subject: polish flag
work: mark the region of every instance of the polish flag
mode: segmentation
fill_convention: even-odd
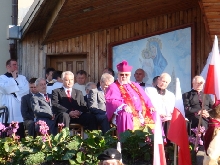
[[[153,114],[154,122],[155,122],[154,129],[154,152],[153,165],[166,165],[166,161],[164,147],[163,143],[164,143],[162,135],[163,135],[161,118],[160,118],[159,114],[155,111]]]
[[[171,121],[170,122],[170,126],[168,132],[168,139],[172,141],[174,143],[179,146],[178,155],[178,165],[191,165],[191,159],[189,147],[188,135],[186,125],[185,115],[182,97],[179,78],[178,80],[178,77],[176,80],[176,96],[175,107],[173,112]]]
[[[210,59],[210,63],[208,65],[208,69],[207,73],[205,86],[204,90],[204,94],[211,94],[215,95],[216,99],[219,100],[220,100],[220,67],[220,57],[219,53],[218,40],[216,35],[215,34],[215,39],[213,45]]]

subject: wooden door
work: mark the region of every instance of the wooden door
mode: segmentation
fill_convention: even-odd
[[[72,55],[51,55],[47,56],[47,67],[52,67],[56,70],[65,71],[72,71],[74,74],[75,75],[78,70],[85,70],[88,74],[87,61],[87,55],[85,54],[74,55],[76,54]]]

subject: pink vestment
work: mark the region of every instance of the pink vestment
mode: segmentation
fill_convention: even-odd
[[[113,83],[107,88],[105,96],[106,100],[106,110],[108,119],[110,122],[115,114],[116,116],[116,120],[118,136],[120,135],[120,133],[125,131],[126,130],[133,130],[134,126],[133,125],[133,117],[131,113],[129,113],[125,112],[124,107],[125,103],[123,98],[118,87],[116,83]],[[136,111],[142,111],[142,107],[141,102],[139,96],[135,90],[128,84],[124,84],[123,86],[131,97]],[[139,86],[139,84],[132,82],[138,89],[141,95],[142,95],[147,106],[149,108],[153,107],[151,102],[149,98],[145,93],[143,89]]]

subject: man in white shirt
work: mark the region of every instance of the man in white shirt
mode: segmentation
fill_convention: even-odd
[[[82,70],[78,70],[80,71],[77,71],[76,76],[76,82],[73,86],[74,89],[78,89],[78,90],[82,91],[84,97],[86,94],[85,87],[87,75],[86,71]]]
[[[46,81],[47,85],[51,80],[52,82],[52,75],[55,70],[56,69],[50,67],[46,69],[46,75],[45,73]]]
[[[8,108],[9,112],[9,117],[8,121],[10,124],[13,120],[19,122],[19,128],[17,133],[21,138],[24,137],[24,133],[23,120],[20,109],[21,107],[21,97],[29,93],[29,85],[27,80],[25,76],[18,74],[18,68],[17,61],[13,59],[9,59],[6,63],[6,67],[7,71],[5,74],[0,76],[0,102],[1,106],[5,106]]]
[[[171,78],[169,74],[167,73],[162,73],[160,77],[158,79],[158,84],[154,87],[146,87],[145,90],[146,93],[150,99],[152,103],[155,108],[155,112],[156,110],[160,115],[162,121],[166,121],[171,120],[172,114],[174,109],[175,101],[175,95],[171,92],[166,89],[171,81]]]
[[[62,72],[63,71],[54,71],[53,73],[53,77],[52,75],[53,80],[47,84],[47,92],[48,94],[52,94],[52,90],[59,88],[61,88],[63,86],[63,82],[61,78]]]

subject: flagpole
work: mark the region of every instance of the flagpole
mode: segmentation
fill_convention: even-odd
[[[198,136],[200,132],[200,128],[202,120],[202,115],[204,107],[205,98],[205,94],[203,94],[202,108],[200,113],[198,127],[197,126],[198,130],[196,134],[196,137],[195,142],[194,151],[196,151],[196,149],[198,146],[198,142],[199,136]]]
[[[174,144],[174,165],[177,165],[177,146],[178,145]]]

